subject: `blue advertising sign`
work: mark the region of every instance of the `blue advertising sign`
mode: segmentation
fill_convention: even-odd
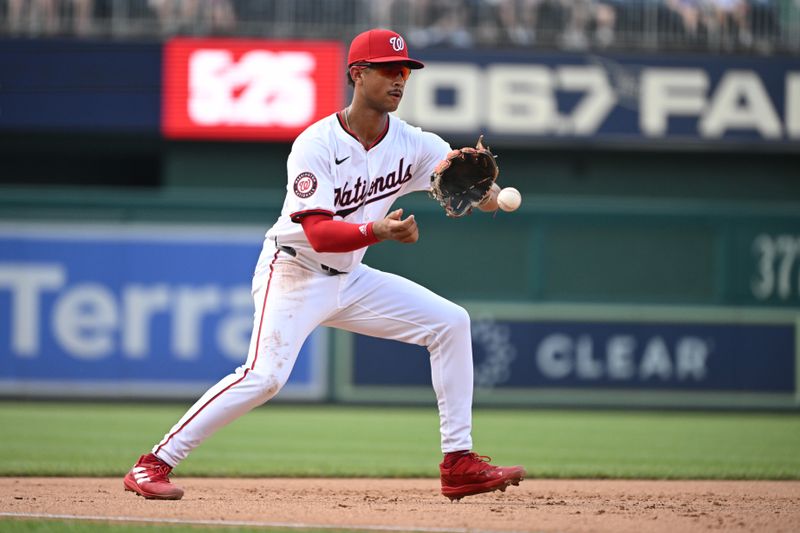
[[[793,58],[772,57],[704,56],[543,53],[507,50],[471,50],[468,56],[454,51],[424,51],[418,54],[428,67],[413,74],[398,113],[414,125],[453,136],[472,138],[483,132],[495,143],[574,141],[580,140],[601,143],[698,143],[749,148],[768,145],[795,147],[800,143],[800,64]]]
[[[530,304],[475,302],[466,306],[472,317],[475,405],[524,406],[703,408],[760,408],[797,410],[800,406],[800,316],[792,310],[721,307],[578,304]],[[342,401],[369,402],[396,402],[435,405],[428,352],[422,347],[341,332],[336,333],[335,397]]]
[[[0,130],[42,130],[122,132],[159,134],[161,101],[161,43],[126,43],[73,40],[65,41],[8,39],[0,42]]]
[[[794,324],[679,323],[559,321],[492,321],[475,321],[473,325],[473,340],[476,386],[480,389],[597,389],[791,393],[795,393],[796,333]],[[357,335],[353,344],[353,386],[429,386],[431,381],[427,352],[419,347]]]
[[[218,227],[173,228],[161,226],[87,226],[59,227],[51,225],[0,224],[0,395],[75,395],[113,397],[193,397],[246,361],[252,328],[254,308],[249,285],[263,239],[263,229],[237,229]],[[321,329],[308,338],[280,398],[319,399],[326,395],[326,341]]]

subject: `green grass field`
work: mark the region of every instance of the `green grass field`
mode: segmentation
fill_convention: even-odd
[[[475,451],[492,456],[495,463],[524,464],[533,477],[576,478],[733,479],[800,479],[800,417],[796,414],[676,412],[632,412],[481,409],[474,412]],[[175,472],[181,476],[273,476],[434,477],[438,475],[438,417],[435,409],[316,406],[272,404],[255,410],[222,430],[194,452]],[[149,450],[183,413],[188,405],[157,405],[0,402],[0,423],[5,437],[0,440],[0,476],[122,476],[139,455]]]

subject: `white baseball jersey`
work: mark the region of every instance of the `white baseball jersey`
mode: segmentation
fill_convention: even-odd
[[[366,247],[348,253],[317,253],[311,247],[299,223],[305,214],[333,214],[334,219],[359,224],[364,224],[384,218],[395,200],[402,195],[415,191],[429,190],[432,170],[450,152],[450,146],[436,135],[411,126],[399,118],[389,115],[385,130],[367,151],[337,113],[324,118],[308,128],[295,140],[287,164],[288,178],[287,193],[281,215],[277,222],[267,233],[267,239],[277,240],[277,244],[294,248],[301,258],[347,272],[360,263],[366,251]]]

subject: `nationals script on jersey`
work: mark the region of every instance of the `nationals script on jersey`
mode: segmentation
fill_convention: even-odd
[[[314,214],[334,215],[334,219],[364,225],[362,231],[366,232],[366,223],[384,218],[397,198],[410,192],[429,190],[431,175],[436,165],[447,156],[450,146],[437,135],[412,126],[389,114],[385,130],[367,150],[347,127],[340,112],[314,123],[296,138],[287,162],[288,180],[286,197],[280,218],[265,236],[281,245],[292,247],[297,251],[299,259],[312,263],[324,264],[347,273],[361,261],[366,251],[366,247],[348,253],[318,253],[313,250],[307,240],[300,223],[303,216]]]

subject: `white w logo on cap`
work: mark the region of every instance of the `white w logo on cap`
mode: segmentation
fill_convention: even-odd
[[[389,39],[389,40],[393,49],[393,50],[398,52],[404,49],[404,42],[401,36],[394,36]]]

